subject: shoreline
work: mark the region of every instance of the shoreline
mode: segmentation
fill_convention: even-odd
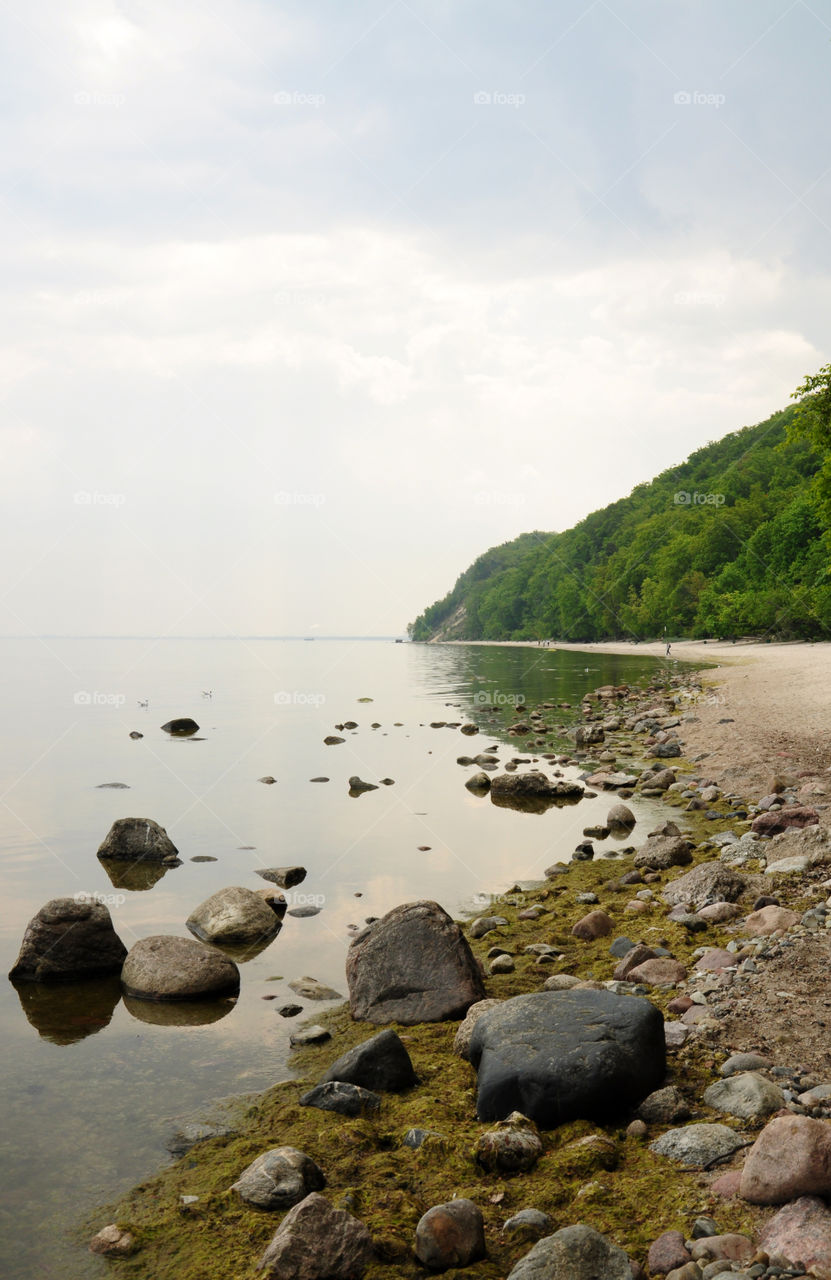
[[[775,976],[781,953],[775,940],[738,944],[741,920],[712,921],[703,933],[669,917],[660,893],[691,866],[670,864],[668,871],[647,870],[632,884],[633,855],[647,833],[638,829],[631,852],[610,860],[573,861],[535,890],[505,892],[490,903],[508,926],[480,937],[465,919],[460,924],[486,971],[486,996],[503,1000],[539,989],[547,976],[563,975],[594,989],[609,983],[617,961],[609,952],[610,936],[576,941],[571,928],[589,911],[609,912],[614,932],[667,948],[686,974],[671,986],[649,984],[646,993],[676,1031],[668,1052],[667,1092],[674,1093],[674,1111],[637,1127],[577,1120],[542,1132],[545,1158],[536,1169],[507,1176],[487,1172],[470,1158],[486,1125],[474,1119],[475,1078],[467,1061],[452,1050],[458,1022],[394,1025],[412,1056],[420,1086],[405,1095],[384,1095],[381,1119],[331,1116],[299,1106],[299,1096],[318,1081],[336,1056],[371,1037],[379,1027],[352,1020],[347,1002],[318,1019],[333,1035],[328,1044],[296,1053],[295,1078],[262,1094],[239,1133],[204,1142],[121,1200],[115,1221],[136,1233],[141,1247],[130,1264],[130,1273],[160,1280],[210,1280],[254,1264],[278,1225],[274,1217],[229,1204],[229,1187],[245,1166],[269,1147],[288,1142],[311,1155],[327,1173],[326,1197],[369,1225],[378,1254],[366,1277],[423,1275],[411,1252],[415,1225],[425,1210],[452,1197],[471,1198],[484,1212],[489,1257],[470,1268],[471,1280],[494,1280],[527,1254],[535,1237],[509,1239],[500,1226],[514,1212],[532,1205],[554,1216],[551,1231],[578,1221],[591,1224],[643,1266],[649,1245],[665,1230],[690,1235],[695,1214],[712,1214],[721,1230],[756,1240],[773,1212],[714,1190],[727,1167],[680,1169],[646,1144],[686,1119],[724,1122],[701,1101],[706,1087],[718,1080],[718,1066],[734,1047],[772,1051],[770,1067],[812,1064],[812,1044],[789,1044],[776,1057],[776,1016],[769,988],[762,988],[757,1007],[746,1008],[756,969],[749,969],[745,981],[695,971],[700,942],[750,955],[772,984],[797,989],[796,979]],[[733,841],[750,826],[735,787],[713,801],[728,812],[715,822],[705,812],[686,812],[682,789],[707,790],[709,764],[691,762],[693,733],[702,731],[700,681],[716,673],[677,672],[682,757],[650,761],[676,771],[680,785],[662,796],[668,819],[678,819],[696,846],[690,865],[736,866],[746,883],[736,915],[748,913],[763,886],[765,843],[736,863],[720,858],[721,837]],[[607,732],[606,745],[583,751],[580,766],[589,773],[605,766],[596,758],[610,749],[622,759],[605,767],[637,772],[649,763],[645,740],[626,730]],[[815,890],[799,875],[764,882],[786,905],[806,909]],[[495,938],[515,957],[516,972],[490,972],[487,954]],[[414,1125],[441,1134],[416,1152],[401,1146],[403,1133]],[[525,950],[545,942],[561,951],[560,961],[546,970]],[[812,968],[798,963],[803,980],[812,974],[823,993],[828,960],[827,946]],[[765,1123],[726,1118],[748,1147]],[[661,694],[640,689],[631,700],[642,708],[662,703]],[[597,703],[590,720],[601,721],[616,705]],[[532,905],[542,910],[533,921],[520,914]],[[746,1152],[742,1148],[728,1165],[737,1171]],[[671,1007],[680,995],[693,1015]],[[609,806],[627,794],[608,790]],[[799,1038],[800,1030],[788,1026],[786,1036]],[[803,952],[786,954],[799,963]]]

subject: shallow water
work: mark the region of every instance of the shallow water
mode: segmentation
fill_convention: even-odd
[[[108,1264],[88,1254],[71,1235],[80,1217],[159,1167],[176,1117],[193,1113],[210,1099],[266,1087],[290,1075],[288,1035],[300,1020],[281,1019],[266,995],[295,999],[287,981],[308,973],[341,991],[349,928],[410,898],[433,897],[452,913],[479,906],[518,880],[538,878],[552,861],[567,861],[585,826],[604,820],[609,796],[536,815],[500,808],[467,792],[457,758],[499,743],[501,759],[531,753],[504,732],[521,700],[572,702],[597,685],[649,679],[657,667],[654,659],[540,649],[409,645],[379,640],[0,640],[0,680],[5,732],[0,743],[0,829],[4,894],[0,945],[5,973],[14,962],[25,924],[48,898],[85,893],[101,895],[126,946],[153,933],[188,934],[183,921],[200,901],[229,883],[264,888],[255,868],[299,863],[309,870],[304,883],[286,895],[323,906],[313,918],[287,918],[271,945],[243,962],[240,999],[217,1006],[164,1006],[120,998],[117,981],[73,989],[1,983],[0,1022],[3,1044],[0,1233],[0,1273],[9,1280],[70,1274],[76,1280],[105,1275]],[[152,882],[109,878],[95,852],[116,817],[152,817],[167,829],[184,862]],[[175,716],[191,716],[202,726],[193,739],[172,739],[158,727]],[[352,798],[346,781],[353,773],[373,782],[389,775],[396,784]],[[474,720],[484,728],[475,738],[429,724],[441,720]],[[336,723],[358,721],[339,747],[322,744]],[[659,808],[640,801],[639,815],[648,821]],[[114,781],[131,789],[99,789]]]

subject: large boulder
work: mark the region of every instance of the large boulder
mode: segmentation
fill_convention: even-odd
[[[589,1226],[580,1223],[564,1228],[541,1240],[509,1271],[508,1280],[611,1280],[632,1280],[633,1273],[628,1257],[620,1248]]]
[[[280,931],[281,921],[266,899],[260,894],[246,887],[231,886],[217,891],[203,902],[191,913],[186,922],[188,929],[201,940],[218,944],[243,944],[262,941],[272,938]]]
[[[359,1280],[374,1257],[371,1236],[365,1225],[345,1211],[337,1209],[319,1193],[313,1192],[291,1209],[284,1218],[258,1264],[258,1269],[275,1280]]]
[[[573,802],[582,798],[584,789],[581,784],[563,779],[551,779],[537,769],[526,772],[497,774],[491,779],[490,796],[492,803],[505,807],[511,807],[541,812],[558,802]]]
[[[780,1204],[807,1195],[827,1198],[831,1193],[831,1124],[805,1116],[793,1115],[776,1117],[767,1124],[750,1150],[742,1171],[740,1193],[743,1199],[756,1204]]]
[[[346,972],[353,1019],[377,1023],[398,1022],[406,1025],[462,1018],[470,1005],[484,998],[485,994],[481,972],[460,928],[436,902],[418,901],[397,907],[359,933],[352,942],[347,953]]]
[[[703,1097],[704,1103],[715,1110],[746,1120],[758,1120],[784,1107],[785,1101],[782,1091],[777,1085],[752,1070],[734,1074],[727,1078],[716,1081],[705,1090]]]
[[[116,820],[98,850],[96,855],[101,859],[139,861],[143,860],[170,864],[178,861],[178,851],[163,828],[152,819],[128,817]]]
[[[786,1205],[764,1226],[758,1245],[770,1255],[778,1255],[790,1261],[800,1261],[817,1276],[831,1276],[831,1211],[823,1201],[813,1196],[803,1196]]]
[[[597,724],[584,724],[577,727],[575,734],[575,742],[578,747],[603,743],[605,740],[605,732],[601,725]]]
[[[386,1029],[345,1053],[334,1062],[324,1077],[324,1081],[337,1081],[350,1083],[371,1090],[390,1092],[401,1092],[415,1085],[417,1081],[411,1060],[404,1044],[394,1030]]]
[[[146,1000],[203,1000],[238,994],[240,983],[239,970],[233,961],[217,949],[196,940],[174,936],[156,935],[141,940],[133,946],[124,962],[121,977],[123,988],[128,995]]]
[[[606,820],[607,825],[614,831],[620,831],[629,832],[636,824],[636,817],[630,808],[621,802],[614,805],[609,809]]]
[[[477,1114],[481,1120],[500,1120],[517,1110],[546,1130],[576,1118],[599,1120],[616,1117],[633,1107],[663,1082],[665,1070],[665,1041],[662,1015],[649,1001],[636,997],[622,997],[605,990],[573,989],[521,995],[503,1002],[480,1017],[471,1036],[469,1057],[478,1074]]]
[[[316,1163],[306,1154],[289,1146],[282,1146],[270,1150],[257,1157],[243,1172],[231,1188],[247,1205],[266,1210],[277,1210],[289,1208],[302,1200],[311,1192],[321,1190],[325,1184],[325,1177]]]
[[[103,903],[88,897],[79,896],[53,899],[46,903],[28,923],[17,959],[8,976],[15,980],[44,981],[70,981],[118,972],[128,951],[114,929],[109,911]]]
[[[661,893],[665,901],[672,906],[682,905],[694,912],[708,904],[716,902],[735,902],[746,886],[746,878],[717,860],[701,864],[670,882]]]

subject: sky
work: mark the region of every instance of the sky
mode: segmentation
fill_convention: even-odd
[[[44,0],[5,6],[0,24],[0,266],[2,270],[0,634],[163,635],[398,634],[482,552],[527,530],[562,530],[709,442],[782,408],[803,377],[828,362],[831,168],[826,140],[831,102],[831,9],[817,0],[760,0],[737,6],[714,0],[307,0],[294,2]]]

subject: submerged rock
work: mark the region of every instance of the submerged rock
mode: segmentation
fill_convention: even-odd
[[[27,925],[17,959],[9,974],[10,979],[41,982],[76,980],[119,972],[128,950],[115,932],[108,907],[96,900],[81,896],[52,899],[42,907]]]
[[[157,935],[138,941],[129,952],[122,968],[122,985],[127,995],[146,1000],[204,1000],[238,993],[240,984],[239,971],[235,963],[217,949],[195,940],[174,936]]]
[[[200,726],[193,719],[186,717],[172,719],[160,727],[163,731],[175,736],[189,736],[199,731]]]
[[[461,929],[437,903],[428,900],[400,905],[370,925],[354,938],[347,953],[346,970],[352,1017],[358,1020],[380,1023],[395,1021],[407,1025],[416,1023],[461,1018],[470,1006],[485,996],[481,973]]]
[[[259,893],[241,886],[230,886],[213,894],[196,908],[186,920],[187,928],[203,941],[219,944],[241,944],[262,942],[274,937],[280,931],[281,923],[275,911]]]
[[[101,859],[127,860],[131,861],[146,860],[172,864],[178,862],[178,850],[162,827],[152,819],[128,817],[116,820],[98,850],[96,855]]]

